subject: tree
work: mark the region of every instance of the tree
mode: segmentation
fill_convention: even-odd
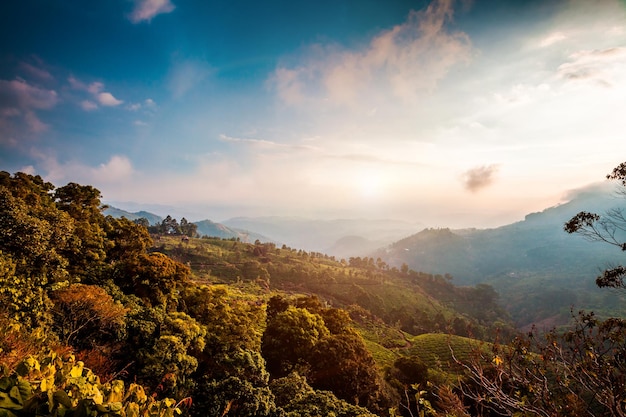
[[[604,215],[582,211],[576,215],[565,224],[564,229],[567,233],[576,233],[582,235],[586,240],[603,242],[617,247],[626,252],[626,214],[622,208],[609,209]],[[626,274],[626,267],[621,265],[605,270],[601,276],[597,277],[596,283],[599,287],[626,288],[624,281]],[[605,178],[618,182],[618,193],[626,197],[626,161],[617,166]]]
[[[69,261],[68,269],[72,282],[86,281],[91,282],[98,282],[104,266],[106,257],[105,246],[106,235],[104,229],[104,216],[101,211],[101,192],[92,186],[84,186],[74,183],[69,183],[65,186],[55,189],[54,196],[58,209],[68,214],[74,221],[74,232],[67,248],[61,252]]]
[[[324,323],[324,321],[320,315],[312,313],[305,309],[290,306],[286,310],[275,315],[268,323],[262,341],[262,349],[263,355],[267,362],[267,367],[271,374],[277,377],[284,376],[295,370],[305,372],[308,367],[307,360],[310,356],[314,347],[321,339],[330,334]]]
[[[128,220],[124,217],[117,219],[107,215],[104,227],[107,239],[106,255],[107,261],[112,262],[130,258],[139,254],[145,253],[146,249],[152,245],[152,240],[146,228]]]
[[[294,372],[284,377],[275,379],[270,383],[270,387],[275,397],[275,401],[276,405],[284,410],[288,416],[325,416],[348,417],[374,417],[375,415],[371,413],[365,408],[350,404],[345,401],[338,399],[332,392],[315,390],[307,382],[305,378]]]
[[[176,301],[173,291],[182,284],[188,281],[190,270],[187,266],[170,258],[164,254],[157,252],[147,254],[140,254],[125,260],[117,265],[114,276],[116,284],[128,293],[133,293],[154,305],[171,303]]]
[[[187,221],[187,220],[184,216],[180,221],[179,230],[180,228],[180,233],[186,236],[191,237],[195,237],[197,234],[197,225],[193,223]]]
[[[181,294],[183,310],[207,328],[207,346],[204,352],[210,355],[218,355],[224,352],[230,352],[240,350],[260,350],[261,345],[262,325],[265,321],[265,315],[262,303],[252,302],[248,300],[237,299],[225,286],[190,286],[183,287]]]
[[[74,284],[52,292],[51,297],[55,305],[52,310],[54,319],[54,327],[57,333],[65,344],[81,348],[90,348],[116,339],[120,339],[125,330],[125,324],[124,317],[127,311],[121,304],[117,303],[106,292],[103,288],[93,285]]]
[[[165,219],[161,223],[159,232],[163,234],[177,235],[181,234],[181,230],[179,225],[176,219],[171,217],[170,215],[167,215]]]
[[[141,366],[139,374],[145,384],[154,386],[160,384],[160,390],[167,395],[186,396],[190,394],[193,384],[190,378],[198,366],[198,357],[205,347],[206,328],[185,313],[173,312],[163,316],[163,321],[159,323],[158,333],[150,347],[139,351],[139,359]]]
[[[361,337],[355,334],[341,334],[339,335],[329,335],[320,339],[315,345],[308,359],[311,368],[310,375],[311,384],[314,388],[332,391],[336,396],[353,404],[358,404],[377,411],[382,382],[379,378],[375,362],[371,354],[367,349]]]

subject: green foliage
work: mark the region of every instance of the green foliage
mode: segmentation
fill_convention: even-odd
[[[205,347],[206,329],[194,319],[184,313],[173,312],[163,316],[153,337],[150,344],[139,351],[138,359],[140,367],[139,372],[139,377],[141,381],[156,388],[155,382],[159,382],[159,391],[168,395],[187,396],[195,386],[191,377],[198,367],[198,357]]]
[[[26,358],[17,368],[17,373],[0,377],[0,415],[8,417],[49,415],[54,416],[67,416],[140,417],[174,417],[182,412],[177,403],[170,399],[156,400],[151,396],[147,396],[142,387],[132,383],[126,388],[124,383],[118,380],[102,384],[97,376],[92,373],[82,362],[75,360],[73,355],[61,357],[52,352],[42,358],[41,362],[33,357]]]
[[[270,384],[270,387],[275,396],[276,405],[286,412],[286,417],[297,417],[301,416],[306,417],[323,416],[346,417],[366,417],[375,416],[371,412],[364,408],[350,404],[337,398],[334,394],[328,391],[316,391],[308,384],[305,378],[296,373],[292,373],[284,377],[273,380]]]
[[[256,387],[248,381],[233,376],[222,380],[213,380],[201,383],[200,387],[203,397],[202,401],[196,412],[200,412],[204,415],[225,416],[225,415],[241,417],[255,417],[270,416],[274,414],[276,409],[273,399],[273,395],[271,391],[268,387]]]
[[[125,218],[121,218],[117,219],[110,216],[106,216],[105,230],[108,241],[106,251],[106,256],[109,261],[117,261],[133,257],[143,253],[152,245],[152,240],[146,228],[131,221]]]
[[[262,347],[263,356],[267,359],[267,366],[271,374],[277,376],[284,376],[295,370],[305,371],[306,367],[306,358],[310,357],[314,347],[322,338],[330,334],[324,323],[323,318],[318,314],[311,313],[306,309],[289,306],[285,311],[279,313],[268,322],[266,331],[263,336]]]
[[[190,272],[188,267],[158,252],[148,254],[142,253],[136,256],[123,260],[116,266],[115,281],[122,289],[134,294],[148,301],[153,305],[165,305],[177,301],[173,291],[188,280]]]
[[[45,290],[46,278],[41,276],[34,277],[27,275],[17,273],[17,265],[10,255],[0,252],[0,299],[3,303],[7,313],[11,318],[20,323],[29,329],[45,328],[50,324],[51,320],[50,307],[52,305]]]
[[[310,378],[311,384],[319,389],[332,391],[336,396],[354,404],[361,404],[371,409],[375,409],[382,382],[378,376],[378,370],[370,352],[369,352],[359,335],[341,334],[339,335],[330,335],[323,338],[315,345],[309,361],[311,365]]]
[[[104,228],[104,217],[101,211],[100,192],[92,186],[84,186],[74,183],[70,183],[65,186],[57,188],[53,193],[59,210],[68,214],[74,221],[74,230],[68,246],[62,253],[69,260],[68,270],[73,282],[82,281],[97,282],[103,268],[106,256],[106,234]]]
[[[200,285],[198,286],[187,286],[181,292],[181,298],[184,303],[184,308],[187,313],[205,326],[207,330],[207,348],[210,354],[214,354],[231,349],[260,350],[263,330],[262,326],[265,321],[265,314],[262,304],[251,297],[245,297],[224,286],[212,286]]]

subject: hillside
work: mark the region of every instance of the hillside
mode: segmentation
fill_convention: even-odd
[[[62,416],[194,416],[288,417],[333,416],[339,417],[485,415],[486,408],[505,416],[520,411],[534,415],[562,415],[561,410],[573,410],[567,415],[586,415],[585,410],[600,410],[597,415],[613,415],[606,399],[623,402],[625,321],[615,318],[601,322],[592,314],[582,314],[567,333],[517,335],[497,301],[499,296],[490,285],[456,287],[449,276],[416,272],[403,264],[399,269],[372,257],[341,259],[267,242],[245,243],[240,239],[192,238],[188,221],[175,226],[169,215],[164,229],[103,214],[98,189],[73,183],[57,188],[29,174],[0,172],[0,330],[0,415],[9,417]],[[465,237],[448,230],[429,230],[413,240],[429,242],[438,250],[463,241]],[[566,378],[550,378],[565,373]]]
[[[98,189],[73,183],[57,188],[38,177],[1,172],[0,183],[0,287],[0,415],[13,416],[57,415],[172,416],[181,414],[200,417],[210,415],[285,417],[328,415],[347,417],[388,415],[390,408],[399,409],[415,383],[430,382],[429,369],[412,350],[414,334],[447,333],[491,339],[497,334],[511,336],[511,327],[490,286],[456,287],[445,278],[387,266],[381,259],[355,258],[340,261],[326,255],[267,243],[247,243],[235,238],[187,238],[188,222],[172,229],[173,219],[167,219],[165,233],[149,235],[150,227],[103,213]]]
[[[593,211],[601,213],[611,208],[626,207],[625,200],[616,198],[606,187],[594,187],[578,193],[567,203],[528,215],[523,221],[498,228],[484,230],[470,229],[464,230],[426,229],[374,253],[392,265],[399,266],[405,263],[412,269],[441,274],[451,274],[458,285],[471,285],[482,282],[491,284],[500,293],[502,302],[519,326],[546,321],[548,326],[568,321],[570,309],[590,309],[604,315],[626,315],[626,307],[620,294],[595,287],[595,278],[607,265],[616,264],[623,260],[623,254],[615,248],[595,242],[590,242],[577,235],[569,235],[563,231],[563,224],[580,211]]]

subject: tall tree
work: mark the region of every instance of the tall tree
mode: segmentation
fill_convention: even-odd
[[[53,194],[60,210],[69,214],[74,220],[75,229],[69,246],[63,253],[70,262],[68,268],[71,280],[75,282],[83,281],[90,282],[97,282],[105,265],[106,251],[106,234],[104,228],[105,219],[102,211],[100,191],[91,186],[84,186],[74,183],[70,183],[65,186],[57,188]]]

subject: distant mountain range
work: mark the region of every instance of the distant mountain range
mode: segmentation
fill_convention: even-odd
[[[626,208],[626,198],[618,198],[604,186],[596,186],[577,192],[568,203],[549,208],[541,212],[527,215],[523,221],[497,228],[481,230],[475,229],[458,230],[442,229],[426,229],[374,252],[372,256],[381,258],[391,265],[400,267],[404,263],[414,270],[444,275],[450,274],[457,285],[472,285],[478,283],[490,283],[501,295],[502,300],[520,326],[547,319],[546,325],[558,324],[568,319],[571,308],[578,309],[583,308],[618,315],[626,315],[626,305],[623,294],[607,289],[597,289],[595,279],[603,269],[626,260],[624,253],[611,245],[588,241],[578,235],[569,235],[563,230],[564,223],[582,210],[601,214],[612,208]]]
[[[423,224],[395,220],[381,219],[343,219],[325,220],[294,217],[245,217],[233,218],[222,222],[224,225],[242,230],[254,231],[293,248],[324,253],[341,258],[347,258],[351,256],[361,256],[402,238],[424,227]]]
[[[103,212],[106,215],[111,215],[112,217],[119,218],[124,217],[132,221],[137,220],[141,218],[145,218],[149,221],[150,225],[154,225],[162,223],[163,217],[146,211],[130,212],[111,206],[107,206]]]
[[[201,220],[203,221],[193,222],[197,227],[197,233],[201,236],[217,237],[225,239],[238,238],[243,242],[253,242],[257,240],[268,242],[273,240],[257,233],[231,228],[219,223],[214,222],[210,220]],[[110,215],[117,218],[125,217],[130,220],[136,220],[141,218],[145,218],[149,221],[150,225],[154,225],[159,224],[163,221],[163,217],[146,211],[131,212],[114,207],[108,206],[104,211],[104,215]]]
[[[362,256],[411,234],[425,226],[423,224],[395,220],[347,219],[324,220],[295,217],[241,217],[233,218],[218,223],[208,219],[194,222],[198,227],[198,235],[225,238],[238,238],[246,242],[253,242],[258,239],[263,242],[270,242],[298,249],[323,253],[346,259],[352,256]],[[131,212],[110,206],[103,213],[117,217],[125,217],[133,221],[144,216],[153,225],[161,223],[164,217],[145,211]]]

